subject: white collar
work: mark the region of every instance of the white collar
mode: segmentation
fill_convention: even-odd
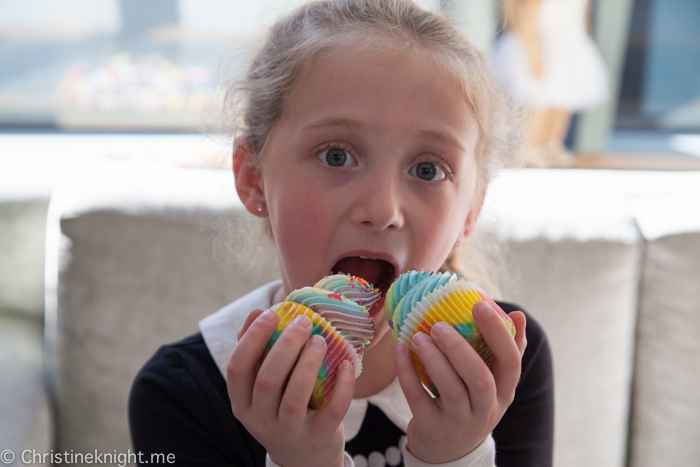
[[[268,309],[273,305],[272,301],[275,294],[283,283],[279,280],[267,284],[242,297],[199,322],[199,327],[205,342],[212,357],[224,378],[226,378],[226,368],[231,355],[237,343],[237,332],[247,316],[254,309]],[[389,386],[379,393],[364,399],[354,399],[344,419],[345,437],[346,441],[355,437],[359,431],[366,412],[368,403],[372,403],[383,411],[392,422],[405,432],[412,417],[410,409],[396,377]]]

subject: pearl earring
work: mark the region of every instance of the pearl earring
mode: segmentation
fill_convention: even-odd
[[[262,213],[263,211],[263,206],[262,202],[259,202],[255,204],[255,208],[258,213]]]

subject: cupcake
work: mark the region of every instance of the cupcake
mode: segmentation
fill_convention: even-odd
[[[385,302],[385,310],[396,343],[410,344],[413,337],[418,331],[429,334],[433,325],[438,322],[443,321],[453,326],[472,346],[489,366],[494,358],[474,322],[472,311],[474,305],[479,301],[486,301],[500,315],[514,337],[515,329],[513,322],[497,304],[479,287],[457,274],[447,272],[443,273],[435,273],[414,270],[401,275],[389,289]],[[420,361],[412,350],[412,355],[417,372],[423,384],[437,397],[438,393]]]
[[[313,287],[306,287],[295,290],[287,296],[284,301],[271,307],[279,315],[279,323],[260,361],[262,362],[284,329],[298,316],[306,314],[312,321],[312,335],[320,335],[326,341],[327,349],[309,404],[310,408],[317,409],[327,402],[335,384],[339,364],[344,360],[348,360],[352,365],[356,379],[362,372],[362,356],[371,339],[375,335],[374,323],[367,310],[360,302],[371,305],[379,299],[379,291],[361,279],[348,276],[340,277],[336,274],[323,279]],[[352,299],[340,292],[347,288]]]
[[[325,277],[315,284],[315,286],[335,293],[343,296],[355,302],[369,310],[380,300],[380,291],[364,279],[354,276],[342,274],[334,274]]]
[[[427,270],[414,270],[400,275],[391,286],[387,292],[385,303],[385,312],[395,340],[399,339],[399,332],[403,325],[405,317],[416,304],[435,289],[444,285],[448,282],[455,280],[460,276],[449,273],[433,273]],[[403,311],[395,312],[402,309]]]
[[[330,324],[361,357],[364,351],[369,345],[370,340],[374,335],[374,323],[365,307],[347,298],[343,295],[318,287],[306,287],[296,290],[289,294],[285,300],[303,305],[309,308]]]

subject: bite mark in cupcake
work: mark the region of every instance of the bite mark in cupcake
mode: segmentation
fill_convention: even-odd
[[[372,317],[376,317],[383,306],[386,292],[396,278],[397,268],[397,264],[395,259],[389,255],[377,252],[373,253],[366,251],[354,251],[341,258],[335,263],[331,269],[331,274],[346,274],[356,278],[364,278],[363,280],[368,283],[381,292],[380,298],[371,306],[365,305]]]

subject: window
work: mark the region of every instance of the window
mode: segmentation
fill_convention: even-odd
[[[0,127],[40,127],[79,130],[196,131],[215,121],[217,100],[221,92],[216,84],[243,71],[254,45],[261,39],[266,28],[282,13],[302,3],[297,0],[23,0],[0,0]],[[436,8],[430,0],[421,2],[426,6]]]
[[[617,121],[617,129],[654,129],[672,132],[700,132],[700,3],[696,0],[636,0],[634,5],[626,60],[622,83]]]

